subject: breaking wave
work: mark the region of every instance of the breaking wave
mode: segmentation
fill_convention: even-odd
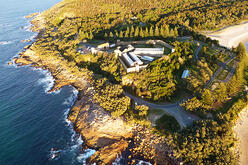
[[[48,92],[51,90],[55,83],[54,83],[55,81],[52,75],[49,70],[45,70],[33,68],[33,70],[38,70],[44,74],[45,76],[45,77],[38,80],[38,85],[42,85],[44,87],[45,91],[45,93],[49,94],[52,92]],[[54,93],[59,93],[59,91],[57,91]]]
[[[79,163],[84,163],[82,164],[86,165],[86,160],[96,152],[97,151],[90,149],[85,150],[85,153],[81,154],[78,154],[80,155],[76,157],[78,158],[76,158]]]
[[[14,42],[12,41],[0,41],[0,45],[5,45],[12,44]]]

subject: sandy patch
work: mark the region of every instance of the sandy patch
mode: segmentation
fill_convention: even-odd
[[[235,126],[234,127],[234,131],[236,135],[240,141],[239,148],[240,146],[240,163],[238,164],[243,165],[247,165],[248,163],[248,108],[245,108],[239,115],[239,119],[237,121]]]
[[[212,39],[218,40],[221,46],[224,46],[228,48],[236,47],[240,42],[243,42],[248,41],[248,22],[244,22],[244,23],[237,25],[227,27],[222,30],[221,30],[207,34],[206,36],[211,38]]]

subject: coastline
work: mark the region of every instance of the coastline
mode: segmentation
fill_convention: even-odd
[[[72,106],[68,114],[67,119],[73,123],[74,130],[81,135],[84,142],[81,148],[90,148],[98,150],[86,161],[89,163],[106,164],[110,164],[116,160],[117,156],[125,152],[132,154],[128,151],[134,147],[134,151],[143,147],[148,147],[145,145],[140,148],[138,148],[140,142],[135,145],[130,142],[137,136],[143,136],[147,141],[153,149],[155,148],[160,156],[156,157],[157,158],[151,157],[146,158],[140,155],[136,155],[130,159],[130,156],[126,157],[127,161],[140,160],[146,160],[160,164],[163,164],[164,162],[177,163],[179,160],[175,158],[173,154],[168,155],[168,153],[172,153],[170,146],[167,144],[166,139],[162,138],[163,140],[159,137],[155,135],[152,136],[150,129],[139,130],[141,128],[128,124],[122,117],[116,118],[112,118],[111,114],[102,108],[99,104],[94,101],[93,97],[95,92],[91,82],[92,73],[85,69],[79,69],[76,73],[69,70],[67,65],[63,59],[50,56],[40,56],[35,51],[35,43],[42,36],[45,31],[45,20],[41,13],[31,21],[32,25],[31,30],[39,33],[38,34],[34,42],[30,45],[24,48],[23,52],[20,53],[18,59],[16,56],[13,60],[17,66],[29,65],[27,66],[44,69],[48,69],[55,80],[53,88],[47,92],[52,92],[58,90],[64,86],[70,85],[74,87],[78,90],[78,97]],[[150,140],[151,136],[155,139],[159,139],[161,140]],[[147,134],[151,135],[148,138]],[[139,137],[138,140],[142,140]],[[167,148],[165,150],[161,148]]]
[[[212,38],[210,39],[218,40],[220,45],[228,48],[237,47],[240,42],[244,42],[248,41],[248,23],[247,21],[238,25],[228,26],[217,31],[212,32],[205,34],[206,36]]]
[[[112,120],[110,114],[106,113],[106,111],[98,105],[93,102],[92,96],[95,91],[85,76],[80,77],[63,68],[58,67],[60,63],[51,57],[45,61],[40,59],[35,53],[32,49],[32,45],[30,45],[24,52],[20,54],[20,58],[13,60],[18,64],[25,65],[29,65],[32,67],[45,68],[49,69],[52,75],[55,79],[55,83],[52,90],[58,90],[62,87],[67,85],[71,85],[75,87],[79,92],[79,96],[77,100],[70,111],[68,117],[74,124],[74,129],[82,135],[86,146],[94,148],[99,149],[99,152],[95,153],[97,154],[94,158],[99,160],[99,155],[105,153],[105,157],[108,158],[107,162],[113,161],[116,157],[115,153],[120,153],[125,150],[128,146],[125,140],[131,137],[132,128],[127,128],[125,124],[121,123],[120,127],[116,128],[116,122]],[[40,14],[32,23],[35,26],[31,29],[39,32],[39,34],[43,34],[42,33],[43,28],[41,28],[45,22]],[[232,40],[230,44],[233,44],[248,36],[248,32],[244,34],[239,36]],[[103,115],[105,118],[97,118],[91,125],[92,119],[96,119],[91,114],[99,114],[99,116]],[[108,134],[109,139],[105,139],[101,140],[101,144],[97,144],[97,140],[101,138],[106,137],[106,132],[110,134]],[[110,128],[104,125],[110,121],[115,127],[110,127],[111,132],[107,131]],[[122,129],[120,136],[116,136],[116,132],[120,131]],[[111,156],[108,155],[110,151],[116,149]],[[111,144],[110,139],[114,139],[115,143]],[[121,118],[117,123],[124,122]],[[85,123],[85,119],[90,120]],[[105,126],[107,129],[101,129]],[[97,135],[96,134],[97,131],[98,137],[93,137]],[[95,129],[96,127],[100,127],[101,128]],[[105,122],[98,122],[102,120]],[[38,35],[38,39],[41,35]],[[95,109],[91,109],[92,106]],[[92,162],[96,162],[93,159]],[[101,159],[100,162],[104,162]],[[230,30],[227,32],[230,33]],[[124,126],[124,129],[121,127]],[[108,118],[106,121],[106,117]]]
[[[90,83],[90,79],[87,79],[90,73],[81,74],[81,76],[70,71],[60,66],[62,62],[50,56],[44,59],[39,57],[32,48],[35,44],[35,42],[29,46],[25,47],[23,52],[21,52],[19,58],[13,58],[14,63],[19,66],[23,66],[27,65],[31,67],[39,68],[44,69],[48,69],[54,79],[54,85],[49,92],[57,91],[64,86],[70,85],[74,87],[78,90],[78,97],[72,106],[66,118],[73,123],[74,130],[81,135],[84,142],[83,144],[83,148],[89,148],[98,149],[95,155],[95,160],[88,160],[94,162],[100,161],[106,164],[113,162],[116,158],[116,153],[120,154],[123,151],[128,147],[128,143],[126,139],[131,137],[133,135],[131,133],[132,127],[126,126],[124,121],[120,119],[115,120],[111,119],[111,115],[98,105],[94,103],[92,98],[94,90]],[[31,30],[38,29],[39,34],[44,30],[39,27],[41,20],[36,24],[32,23],[34,27]],[[107,132],[109,139],[104,139],[106,131],[108,130],[108,127],[112,127],[111,132]],[[104,148],[107,146],[112,143],[115,145],[109,149]],[[101,148],[105,149],[104,152],[101,152]],[[41,19],[42,15],[37,18]],[[39,35],[36,39],[37,39],[42,35]],[[101,153],[101,158],[98,157]],[[109,123],[111,124],[106,124],[105,122]],[[113,152],[111,151],[115,148]]]

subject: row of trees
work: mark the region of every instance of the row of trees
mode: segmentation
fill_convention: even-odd
[[[104,38],[112,39],[116,38],[125,39],[135,38],[136,39],[140,38],[155,37],[164,37],[162,38],[170,37],[174,37],[178,36],[178,31],[176,27],[174,29],[168,27],[170,26],[166,25],[164,26],[159,27],[157,26],[150,26],[150,28],[147,27],[145,28],[138,26],[137,25],[134,29],[134,26],[131,26],[131,28],[128,26],[125,31],[122,31],[122,30],[118,32],[117,30],[113,32],[114,31],[110,31],[108,34],[107,31],[104,35]]]

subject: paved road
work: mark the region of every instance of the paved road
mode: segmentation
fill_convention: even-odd
[[[130,97],[132,99],[139,104],[147,105],[148,107],[156,109],[160,109],[164,111],[165,113],[174,117],[178,122],[182,129],[183,128],[184,128],[191,124],[196,120],[200,120],[200,118],[199,117],[189,113],[190,112],[186,112],[180,105],[180,103],[168,104],[165,105],[161,104],[150,103],[150,102],[143,100],[140,98],[134,96],[126,92],[124,92],[126,96]]]
[[[197,61],[199,60],[198,55],[200,51],[202,48],[202,44],[200,44],[200,45],[195,52],[195,57]]]

